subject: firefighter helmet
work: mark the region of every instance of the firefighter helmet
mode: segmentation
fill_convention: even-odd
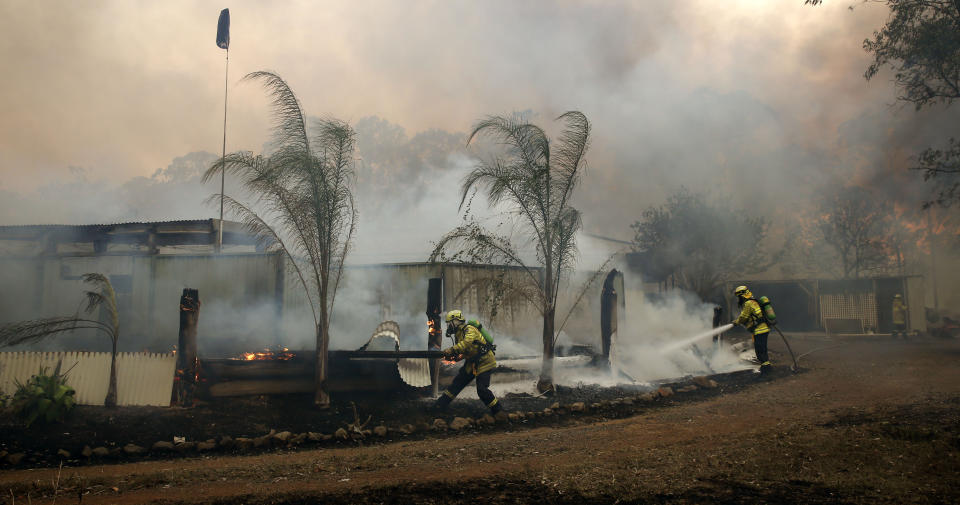
[[[463,321],[464,319],[461,310],[450,310],[446,315],[445,321],[449,324],[452,320],[456,320]]]
[[[741,296],[748,292],[748,288],[744,285],[742,285],[735,288],[734,293],[735,295],[740,296]]]

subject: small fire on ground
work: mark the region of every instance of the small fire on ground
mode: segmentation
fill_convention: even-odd
[[[285,347],[274,350],[267,348],[259,352],[247,352],[241,353],[240,357],[232,359],[235,359],[250,361],[257,360],[281,360],[285,361],[294,358],[295,354]]]

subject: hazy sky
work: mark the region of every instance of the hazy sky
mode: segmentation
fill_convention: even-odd
[[[591,119],[594,129],[588,176],[577,197],[588,231],[629,238],[629,226],[646,206],[656,205],[682,184],[697,190],[710,190],[769,205],[802,201],[834,179],[901,177],[914,145],[943,140],[939,126],[957,115],[918,115],[911,108],[891,107],[895,94],[886,73],[867,83],[862,77],[869,60],[861,44],[887,18],[884,5],[831,0],[816,8],[803,5],[803,0],[549,1],[147,1],[0,1],[0,195],[28,206],[30,195],[75,179],[118,185],[168,166],[176,158],[196,151],[221,152],[225,53],[214,44],[219,9],[231,8],[231,32],[227,150],[260,150],[268,138],[268,103],[260,87],[239,80],[246,73],[263,69],[276,71],[291,85],[309,114],[335,116],[353,123],[373,115],[401,128],[408,140],[429,129],[461,134],[482,116],[528,110],[544,125],[566,110],[579,109]],[[61,201],[62,213],[50,217],[2,206],[1,224],[85,218]],[[454,160],[433,174],[454,185],[467,166]],[[455,215],[457,201],[449,200],[439,212]],[[394,211],[392,218],[406,223],[419,218]],[[196,218],[213,217],[212,209]]]

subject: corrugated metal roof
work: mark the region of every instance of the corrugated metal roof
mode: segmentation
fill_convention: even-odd
[[[66,229],[79,228],[84,230],[102,228],[107,228],[130,225],[163,225],[192,224],[196,225],[215,222],[215,218],[208,219],[186,220],[154,221],[142,222],[126,222],[110,223],[73,225],[65,224],[43,224],[21,225],[0,225],[0,230],[9,229],[17,229],[21,230],[34,228],[40,230]],[[241,225],[243,224],[225,220],[225,224],[234,224]]]

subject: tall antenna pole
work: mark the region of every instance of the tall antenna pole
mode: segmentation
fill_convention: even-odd
[[[224,203],[225,179],[225,151],[226,131],[227,109],[228,78],[229,60],[229,49],[226,49],[225,82],[224,116],[223,131],[222,159],[221,162],[222,168],[221,172],[220,213],[220,219],[218,229],[217,252],[221,252],[223,244],[223,225]]]
[[[215,249],[217,253],[221,253],[223,245],[223,226],[225,179],[225,154],[226,132],[227,108],[228,81],[229,59],[229,28],[230,22],[229,9],[223,9],[220,14],[218,21],[217,37],[216,42],[218,47],[226,50],[225,77],[223,138],[221,166],[220,215]]]

